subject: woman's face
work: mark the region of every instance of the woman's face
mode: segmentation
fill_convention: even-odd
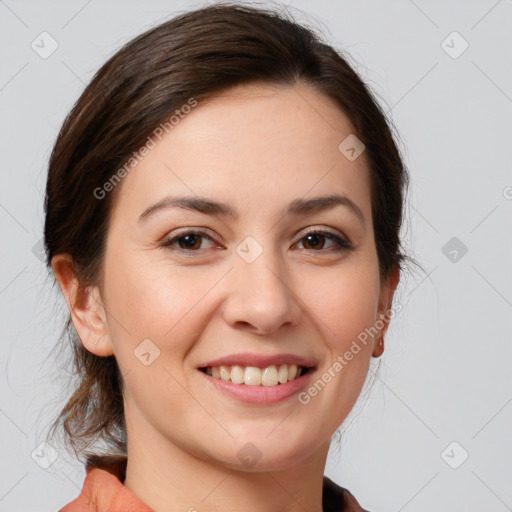
[[[144,438],[157,440],[160,447],[171,446],[228,467],[251,469],[242,454],[263,455],[254,470],[276,469],[290,467],[323,450],[356,401],[364,383],[372,353],[379,356],[378,335],[361,344],[361,335],[387,311],[394,286],[381,286],[372,223],[369,172],[364,152],[352,161],[338,147],[353,131],[347,117],[327,98],[304,86],[277,88],[244,85],[198,104],[123,178],[114,206],[107,241],[101,297],[106,313],[106,332],[89,350],[115,354],[125,383],[125,412],[128,425],[128,442],[141,443]],[[288,354],[306,359],[313,368],[302,378],[300,390],[286,384],[255,387],[260,371],[234,369],[251,383],[227,385],[251,391],[253,398],[236,396],[216,387],[221,381],[199,369],[209,362],[236,354],[270,356],[269,361],[286,362]],[[172,197],[223,203],[234,215],[213,207],[201,210],[157,203]],[[347,197],[346,202],[307,209],[307,200],[336,195]],[[296,391],[288,397],[275,392],[282,385]],[[267,383],[276,377],[273,369],[263,371]],[[307,236],[307,229],[323,233]],[[352,348],[352,359],[344,356]]]

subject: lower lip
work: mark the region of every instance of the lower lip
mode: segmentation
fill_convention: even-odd
[[[245,403],[260,404],[272,404],[277,403],[293,396],[300,392],[307,384],[314,372],[314,369],[309,369],[307,373],[298,378],[284,384],[280,384],[273,386],[254,386],[243,384],[237,384],[212,377],[200,370],[198,370],[216,389],[221,391],[232,397]]]

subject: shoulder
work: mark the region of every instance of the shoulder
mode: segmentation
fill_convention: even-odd
[[[323,512],[369,512],[361,507],[355,497],[346,489],[340,486],[326,476],[324,474],[323,481]]]
[[[123,511],[152,512],[154,511],[123,485],[126,469],[126,456],[103,456],[89,459],[86,468],[86,476],[81,493],[77,498],[59,510],[59,512],[90,512]]]

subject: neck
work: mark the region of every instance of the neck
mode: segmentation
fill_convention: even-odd
[[[307,457],[293,460],[273,460],[271,465],[265,462],[265,455],[251,468],[243,467],[238,459],[225,461],[209,458],[203,453],[195,453],[157,434],[155,430],[149,430],[137,421],[127,421],[127,450],[128,460],[124,485],[156,512],[172,512],[177,511],[202,512],[250,510],[254,512],[322,512],[322,490],[324,470],[329,446],[328,442]],[[244,442],[232,444],[244,446]],[[130,442],[134,439],[144,441]]]

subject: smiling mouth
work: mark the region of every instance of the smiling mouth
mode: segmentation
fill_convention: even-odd
[[[278,365],[271,365],[263,368],[252,366],[228,365],[202,367],[198,369],[215,379],[222,380],[235,384],[251,386],[277,386],[291,381],[296,380],[312,370],[314,368],[292,364],[280,364]]]

